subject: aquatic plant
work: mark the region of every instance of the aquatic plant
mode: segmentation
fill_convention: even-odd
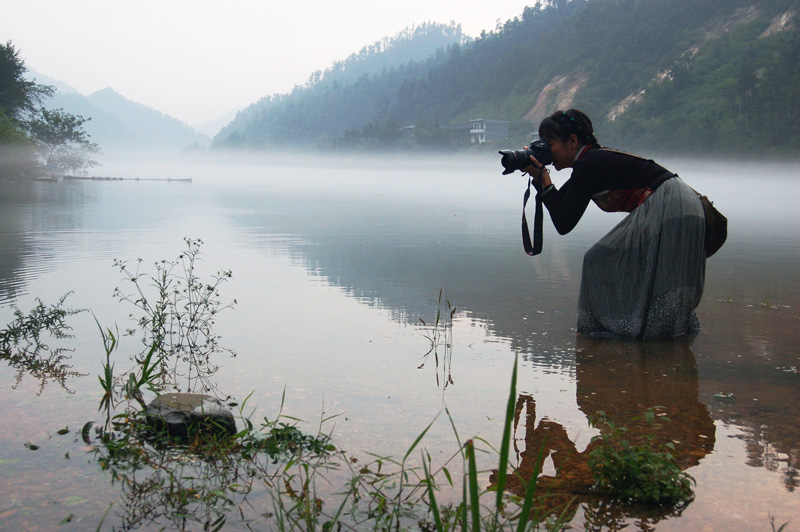
[[[236,353],[219,345],[220,338],[214,330],[215,320],[221,311],[235,307],[236,300],[224,304],[220,297],[219,287],[233,276],[230,270],[217,271],[207,283],[197,274],[197,267],[200,260],[202,241],[198,239],[184,238],[186,248],[174,261],[160,260],[154,264],[155,272],[151,274],[141,271],[142,259],[137,259],[134,267],[129,261],[115,260],[113,266],[121,272],[124,280],[132,284],[134,289],[130,294],[117,287],[114,291],[114,298],[133,304],[142,314],[138,316],[130,314],[142,336],[141,340],[145,347],[140,356],[149,356],[158,361],[161,378],[165,386],[189,392],[210,391],[214,388],[210,378],[219,368],[211,358],[218,353],[227,353],[235,358]],[[137,329],[128,329],[127,334],[135,334]]]
[[[483,440],[473,438],[461,445],[452,418],[447,414],[458,442],[458,450],[448,462],[461,458],[463,500],[458,503],[437,501],[438,481],[443,474],[450,490],[456,487],[448,464],[434,470],[430,454],[422,450],[422,469],[410,466],[410,460],[435,420],[419,434],[400,461],[381,456],[364,465],[333,446],[330,435],[322,432],[323,425],[333,417],[322,417],[316,436],[304,433],[296,425],[300,420],[279,415],[275,420],[264,420],[257,429],[244,410],[247,398],[240,408],[241,431],[230,437],[204,435],[179,444],[155,433],[145,420],[143,392],[149,391],[156,394],[185,380],[187,391],[216,389],[210,378],[216,370],[210,355],[223,351],[213,327],[217,313],[234,305],[220,303],[219,286],[231,276],[230,271],[218,272],[208,284],[194,272],[202,241],[186,239],[187,249],[174,261],[157,261],[155,274],[140,273],[141,260],[134,271],[127,262],[115,261],[115,266],[135,288],[133,296],[116,289],[115,298],[131,303],[142,312],[135,320],[145,347],[130,370],[116,374],[112,355],[119,346],[119,330],[99,326],[105,354],[99,381],[104,393],[99,407],[106,415],[104,427],[95,427],[96,440],[91,443],[91,423],[81,432],[85,441],[95,446],[98,464],[122,485],[123,499],[118,505],[124,529],[167,518],[180,529],[194,522],[206,529],[221,530],[234,508],[244,520],[243,501],[258,486],[272,500],[272,509],[261,516],[273,520],[279,530],[331,530],[348,529],[403,530],[414,528],[443,531],[460,527],[474,531],[517,530],[560,529],[563,523],[557,517],[537,515],[535,499],[536,476],[522,483],[529,487],[523,500],[505,491],[516,391],[517,366],[515,362],[495,484],[482,490],[475,457]],[[452,348],[452,321],[456,310],[440,290],[436,319],[430,326],[421,318],[430,347],[425,359],[433,352],[439,381],[439,348],[444,347],[443,384],[453,383],[449,371]],[[346,467],[349,476],[343,492],[322,497],[318,491],[320,482],[329,490],[328,472]],[[332,511],[325,506],[334,503]]]
[[[646,436],[646,442],[636,444],[629,442],[626,436],[627,428],[618,426],[603,411],[599,411],[590,418],[590,423],[601,430],[601,434],[593,438],[592,442],[598,444],[589,454],[588,464],[592,471],[597,488],[609,496],[626,503],[684,507],[694,499],[692,487],[694,480],[689,474],[681,470],[674,455],[675,447],[671,442],[656,444],[651,436]],[[652,425],[656,415],[654,408],[649,408],[644,412],[643,417],[647,424]],[[660,416],[658,421],[670,421],[664,416]]]
[[[247,402],[246,398],[238,412],[244,428],[233,436],[210,432],[182,441],[171,440],[167,435],[154,432],[142,412],[129,404],[113,417],[106,426],[93,428],[88,422],[81,432],[83,440],[94,448],[95,459],[102,469],[110,474],[111,482],[119,484],[122,496],[113,505],[122,529],[127,530],[146,525],[168,525],[180,530],[200,526],[205,530],[221,530],[238,507],[241,518],[247,496],[263,483],[274,488],[291,481],[290,469],[294,467],[321,469],[336,450],[329,435],[319,432],[315,435],[304,433],[296,425],[285,422],[293,419],[279,413],[275,420],[264,418],[258,427],[243,413]]]
[[[478,531],[562,529],[567,518],[567,507],[559,514],[542,514],[536,489],[538,472],[522,483],[527,487],[524,499],[505,492],[516,392],[517,365],[515,361],[500,450],[496,452],[487,441],[475,437],[462,444],[453,420],[445,409],[459,448],[444,464],[435,469],[429,452],[420,449],[422,467],[409,465],[436,419],[430,422],[411,444],[401,460],[376,456],[367,464],[335,447],[323,427],[336,416],[321,416],[316,434],[305,433],[296,425],[302,421],[279,413],[275,420],[264,419],[257,428],[245,410],[249,397],[239,407],[239,420],[244,428],[232,437],[215,436],[192,439],[178,444],[153,433],[135,399],[106,403],[109,408],[119,407],[104,427],[85,426],[81,437],[95,449],[96,462],[121,486],[122,496],[114,505],[122,529],[169,524],[179,530],[199,526],[208,530],[220,530],[231,520],[263,519],[279,530],[427,530],[441,532],[459,529]],[[478,453],[497,452],[499,460],[492,484],[485,489],[480,486],[484,473],[477,468]],[[462,501],[439,501],[441,490],[458,490],[454,466],[460,460]],[[255,490],[271,500],[270,509],[253,516],[253,502],[246,502]],[[107,329],[103,334],[107,353],[114,352],[116,335]],[[330,472],[344,470],[336,478],[344,478],[344,487],[331,486]],[[101,376],[100,382],[115,382],[113,377]]]
[[[95,316],[102,340],[106,359],[102,361],[103,374],[98,376],[99,381],[104,393],[100,402],[99,411],[106,413],[106,429],[110,425],[112,414],[117,404],[123,401],[129,402],[134,401],[140,406],[142,411],[146,408],[143,395],[143,388],[157,395],[166,386],[162,379],[163,373],[159,371],[166,354],[157,355],[158,349],[158,343],[153,344],[143,357],[136,358],[137,364],[131,369],[119,375],[114,374],[115,365],[111,360],[112,355],[119,345],[119,332],[116,328],[116,333],[109,328],[104,330]],[[125,416],[130,416],[130,405],[127,406]]]
[[[444,389],[450,384],[454,384],[451,371],[453,344],[452,338],[453,330],[453,319],[457,310],[445,296],[445,305],[444,313],[442,306],[443,290],[440,290],[437,305],[437,313],[435,319],[430,325],[423,319],[419,317],[424,329],[424,336],[430,343],[429,349],[422,357],[422,361],[417,369],[422,369],[426,364],[432,353],[435,365],[436,384]],[[440,348],[444,349],[441,358],[439,352]]]
[[[430,453],[421,447],[428,432],[437,419],[432,420],[414,440],[400,460],[385,456],[375,456],[367,464],[343,452],[339,455],[349,469],[350,479],[346,481],[345,490],[338,493],[339,498],[329,511],[325,502],[316,496],[315,486],[320,474],[312,468],[306,469],[300,483],[302,490],[279,490],[272,493],[275,517],[285,524],[277,529],[327,530],[418,530],[442,532],[454,530],[497,531],[563,530],[570,509],[568,505],[555,513],[541,513],[541,497],[536,491],[538,472],[523,483],[527,487],[524,499],[504,491],[505,480],[510,467],[508,452],[512,430],[516,380],[516,366],[515,362],[500,451],[494,449],[483,439],[473,438],[462,443],[449,412],[445,411],[458,444],[458,450],[438,468],[434,467]],[[489,452],[499,455],[495,482],[487,488],[481,487],[481,478],[487,473],[478,469],[477,454]],[[444,490],[461,494],[460,500],[439,499]],[[410,466],[410,459],[419,448],[422,468]],[[461,473],[459,482],[457,474],[459,462]]]
[[[538,464],[530,478],[526,479],[517,475],[525,488],[525,495],[521,498],[505,491],[509,466],[509,455],[516,399],[517,361],[515,357],[508,400],[504,420],[500,451],[494,450],[498,456],[498,464],[493,477],[493,483],[486,491],[480,487],[476,456],[476,442],[489,443],[479,438],[470,439],[464,445],[460,445],[462,465],[462,501],[455,505],[451,503],[443,505],[436,502],[437,488],[432,473],[430,454],[423,454],[424,482],[428,497],[427,504],[433,520],[427,529],[439,532],[461,529],[475,532],[514,530],[518,532],[543,529],[552,531],[565,529],[574,505],[571,501],[561,506],[544,511],[546,494],[537,493],[538,479],[540,471]],[[441,470],[445,475],[449,484],[453,485],[451,473],[443,466]],[[448,413],[452,428],[458,441],[458,431]]]
[[[772,531],[773,532],[783,532],[788,525],[789,521],[785,522],[781,525],[776,528],[775,516],[769,515],[768,519],[770,523]]]

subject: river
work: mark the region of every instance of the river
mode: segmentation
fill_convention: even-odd
[[[0,530],[66,530],[113,529],[115,514],[105,509],[119,497],[118,488],[98,466],[78,433],[86,421],[98,419],[102,344],[94,318],[107,327],[129,328],[134,308],[113,298],[114,288],[129,289],[113,262],[141,260],[145,272],[160,259],[174,259],[185,247],[184,238],[201,239],[202,275],[230,269],[233,277],[221,287],[222,298],[237,305],[219,314],[215,329],[237,357],[219,356],[218,389],[253,406],[256,417],[275,417],[285,396],[283,413],[307,421],[300,425],[313,432],[321,415],[337,415],[329,424],[335,443],[353,455],[403,455],[419,433],[439,415],[423,442],[435,461],[449,457],[458,447],[449,422],[441,413],[446,406],[462,439],[476,435],[498,445],[515,354],[519,354],[518,413],[512,462],[525,472],[545,429],[562,435],[559,447],[581,457],[596,432],[587,419],[600,410],[627,421],[645,407],[665,406],[671,420],[660,434],[676,443],[681,465],[696,481],[694,500],[678,515],[653,517],[650,525],[659,530],[769,530],[769,515],[797,530],[800,513],[800,275],[800,184],[797,166],[659,160],[709,197],[730,220],[726,245],[708,261],[705,292],[697,313],[702,329],[693,340],[682,345],[597,343],[575,337],[576,308],[583,252],[622,218],[591,206],[575,231],[559,237],[546,219],[543,254],[532,258],[522,252],[520,214],[525,183],[519,175],[502,176],[495,157],[354,159],[289,156],[250,161],[158,162],[143,159],[104,166],[98,172],[125,180],[62,180],[0,190],[0,323],[10,323],[14,306],[26,312],[39,299],[52,304],[68,291],[68,307],[92,310],[69,317],[74,337],[63,342],[72,372],[62,385],[7,366],[0,373]],[[451,348],[437,360],[428,355],[430,326],[448,302],[454,308]],[[590,527],[592,504],[579,500],[571,521],[576,528]],[[570,474],[553,455],[545,458],[543,475],[554,481]],[[117,364],[121,369],[140,347],[135,337],[125,337]],[[557,185],[569,175],[553,173]],[[491,484],[488,470],[481,484]],[[631,517],[634,528],[646,527]]]

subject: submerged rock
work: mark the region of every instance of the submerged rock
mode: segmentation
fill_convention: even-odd
[[[166,432],[170,437],[184,439],[201,432],[217,435],[230,436],[237,432],[234,416],[218,398],[206,395],[187,393],[169,393],[159,396],[146,406],[145,413],[147,422],[153,429],[159,432]]]

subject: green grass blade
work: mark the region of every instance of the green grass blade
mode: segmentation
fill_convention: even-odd
[[[428,465],[430,458],[426,461],[424,454],[423,456],[423,464],[425,480],[428,489],[430,500],[429,504],[433,514],[435,526],[438,532],[443,532],[443,527],[437,501],[436,500],[431,476]]]
[[[470,499],[470,506],[472,521],[472,528],[473,532],[480,532],[480,508],[478,482],[477,470],[474,444],[473,440],[468,440],[466,444],[467,446],[467,452],[469,472],[468,484]]]
[[[462,484],[462,501],[459,507],[459,514],[461,518],[462,527],[462,532],[468,532],[467,506],[467,480],[464,476]]]
[[[504,427],[500,452],[496,490],[495,520],[496,522],[503,505],[503,498],[506,482],[506,478],[509,455],[510,440],[513,423],[516,400],[516,389],[518,360],[518,356],[515,355],[508,401],[504,423]]]
[[[403,459],[403,463],[405,463],[407,459],[419,443],[424,437],[428,431],[438,418],[439,414],[438,414],[417,437],[410,447],[407,451]]]
[[[526,489],[526,493],[517,527],[517,532],[524,532],[527,526],[531,513],[535,494],[541,467],[542,457],[544,455],[546,442],[543,442],[531,479]]]

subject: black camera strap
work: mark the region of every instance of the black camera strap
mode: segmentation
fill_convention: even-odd
[[[541,192],[537,188],[537,193],[535,197],[535,209],[533,239],[533,245],[531,242],[531,238],[525,211],[526,206],[531,193],[531,187],[532,181],[529,177],[528,183],[528,187],[524,195],[522,215],[522,237],[524,250],[530,256],[534,256],[540,254],[542,250],[543,240],[543,216]]]

